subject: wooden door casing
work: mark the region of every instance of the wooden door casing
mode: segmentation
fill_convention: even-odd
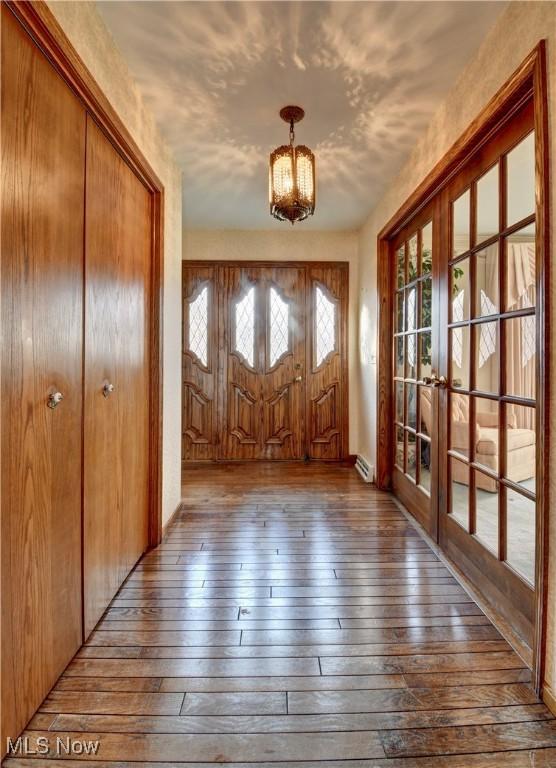
[[[2,439],[2,498],[2,754],[8,737],[17,736],[81,644],[82,635],[81,606],[81,467],[82,373],[83,198],[86,120],[85,109],[2,3],[2,263],[1,267],[2,387],[1,405]],[[47,408],[48,397],[59,390],[65,399],[54,409]]]
[[[347,344],[347,314],[349,265],[345,263],[269,262],[183,262],[184,329],[183,338],[183,420],[182,424],[183,460],[299,460],[306,457],[329,460],[346,458],[348,449]],[[192,349],[188,319],[191,304],[205,287],[214,299],[210,304],[207,317],[207,366],[202,363]],[[334,310],[333,343],[325,359],[315,361],[315,299],[317,286]],[[235,339],[236,308],[239,303],[239,312],[252,311],[254,320],[246,338]],[[287,342],[283,331],[287,314]]]
[[[89,634],[131,568],[147,546],[149,367],[148,343],[151,234],[151,196],[92,119],[88,118],[87,143],[85,268],[84,451],[83,567],[85,636]],[[104,386],[113,386],[113,391],[105,395]]]

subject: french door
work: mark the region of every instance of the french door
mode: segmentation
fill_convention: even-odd
[[[445,513],[440,518],[440,544],[509,620],[530,647],[533,641],[536,531],[536,437],[537,321],[536,303],[537,281],[535,234],[535,145],[533,105],[530,101],[477,155],[443,192],[442,208],[449,212],[447,263],[442,272],[441,294],[445,300],[442,310],[441,337],[442,364],[449,381],[441,395],[443,425],[442,464]]]
[[[432,381],[439,368],[438,346],[439,225],[437,202],[425,207],[397,236],[392,245],[394,260],[394,364],[394,447],[392,482],[395,492],[433,539],[437,534],[437,495],[434,491],[438,484],[438,420],[437,393]]]
[[[393,488],[421,524],[531,648],[534,636],[537,521],[537,436],[541,417],[537,408],[539,319],[536,306],[540,275],[535,238],[535,142],[533,104],[529,100],[472,156],[439,194],[391,240],[393,312]]]
[[[184,304],[182,454],[184,460],[298,460],[306,458],[337,460],[345,457],[348,449],[347,420],[347,327],[348,265],[344,263],[325,264],[244,262],[240,263],[183,262],[183,300]]]

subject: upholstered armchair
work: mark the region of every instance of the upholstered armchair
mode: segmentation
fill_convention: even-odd
[[[517,427],[515,416],[510,416],[508,420],[506,432],[507,449],[506,476],[514,482],[522,482],[535,476],[535,430]],[[475,462],[498,473],[499,459],[499,433],[498,415],[494,413],[486,413],[478,411],[475,417],[475,428],[473,438],[475,442]],[[451,430],[450,448],[469,457],[469,406],[467,397],[454,393],[451,396]],[[431,403],[431,389],[421,386],[421,414],[429,434],[432,434]],[[452,462],[452,480],[468,485],[468,473],[465,465],[460,462]],[[496,492],[496,482],[486,475],[475,474],[476,488],[491,492]]]

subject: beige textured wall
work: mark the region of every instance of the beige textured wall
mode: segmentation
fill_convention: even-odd
[[[359,450],[374,461],[376,453],[376,367],[370,354],[363,354],[365,348],[374,344],[377,327],[377,285],[376,240],[378,232],[435,164],[439,160],[538,42],[542,37],[547,40],[549,88],[549,116],[552,141],[551,168],[552,184],[556,178],[556,146],[554,129],[556,116],[556,2],[512,2],[505,10],[432,119],[427,131],[415,147],[410,158],[366,221],[360,233],[360,275],[359,300],[361,361],[357,371],[361,397]],[[545,677],[552,690],[556,692],[556,424],[555,391],[553,387],[551,394],[552,429],[549,480],[551,526],[550,533],[549,591],[547,668]],[[552,270],[551,284],[552,316],[556,316],[556,270]],[[556,221],[556,197],[553,193],[551,205],[551,221]],[[556,382],[556,353],[552,359],[551,379]]]
[[[49,6],[80,56],[130,132],[165,187],[164,236],[164,364],[163,413],[163,522],[168,519],[181,499],[181,485],[180,462],[181,440],[179,420],[175,416],[181,412],[181,329],[181,182],[181,173],[161,139],[152,116],[146,108],[124,61],[92,1],[68,2],[64,0],[48,0]]]
[[[283,231],[267,230],[183,230],[183,259],[198,260],[236,260],[349,261],[350,268],[348,335],[349,339],[348,357],[349,379],[349,453],[356,453],[358,444],[358,402],[356,361],[357,335],[358,233],[351,231],[303,231],[301,223],[298,228],[290,228]]]

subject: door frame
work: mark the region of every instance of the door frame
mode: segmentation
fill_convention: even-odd
[[[390,242],[397,232],[453,178],[469,159],[528,98],[533,98],[536,141],[536,167],[541,182],[537,186],[536,204],[537,238],[537,366],[537,412],[536,474],[539,489],[537,500],[535,623],[532,657],[533,684],[538,694],[542,691],[546,645],[546,615],[548,548],[548,487],[545,466],[549,458],[549,428],[550,316],[549,293],[550,278],[549,199],[549,145],[545,40],[541,40],[460,137],[379,232],[377,238],[378,343],[377,408],[377,464],[376,483],[379,488],[390,489],[392,484],[393,450],[392,430],[393,418],[393,359],[392,350],[393,316],[393,273],[390,255]]]
[[[75,94],[123,158],[151,194],[152,208],[150,306],[149,357],[149,411],[148,546],[153,547],[159,544],[162,536],[162,391],[163,363],[163,284],[164,252],[163,236],[164,226],[164,187],[121,119],[87,68],[46,3],[26,0],[5,0],[5,4],[66,83]]]
[[[305,364],[305,376],[302,408],[304,416],[304,433],[302,437],[302,445],[307,456],[311,447],[309,446],[307,372],[312,367],[311,354],[313,331],[307,320],[311,300],[310,296],[308,272],[310,268],[339,268],[347,272],[347,282],[345,298],[345,311],[341,319],[338,337],[340,355],[342,400],[340,414],[341,422],[340,459],[310,459],[314,461],[344,461],[349,459],[349,398],[348,355],[349,351],[348,342],[349,310],[349,287],[350,265],[348,261],[320,261],[264,260],[182,259],[182,287],[184,270],[211,265],[216,267],[233,266],[244,268],[300,268],[304,270],[304,282],[303,291],[305,299],[303,310],[306,331],[304,344]],[[232,460],[218,458],[210,461],[225,463]],[[197,463],[185,461],[182,453],[181,460],[182,468],[189,463]],[[183,413],[183,371],[182,373],[182,415]],[[186,301],[182,289],[182,304]],[[241,459],[237,461],[259,461],[257,460]],[[217,426],[218,440],[220,442],[220,432]],[[182,346],[184,337],[182,319]],[[222,321],[217,315],[217,325]],[[216,385],[222,387],[220,379]]]

